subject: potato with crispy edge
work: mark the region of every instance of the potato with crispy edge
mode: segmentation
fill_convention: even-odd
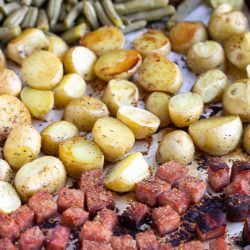
[[[189,126],[189,133],[193,140],[195,145],[203,151],[211,155],[219,156],[224,155],[234,150],[238,145],[240,141],[242,133],[242,124],[240,118],[237,116],[224,116],[220,117],[212,117],[205,119],[200,120],[194,123]]]
[[[143,62],[138,72],[138,82],[145,90],[150,91],[159,91],[171,93],[176,93],[180,88],[182,84],[182,75],[178,66],[173,62],[167,59],[163,56],[158,54],[153,54],[146,57]]]
[[[68,46],[66,42],[60,37],[54,34],[49,34],[48,36],[47,34],[48,46],[48,51],[51,52],[57,56],[58,56],[62,61],[65,54],[68,49]]]
[[[165,164],[164,163],[172,160],[181,164],[185,165],[192,161],[194,158],[195,148],[192,140],[190,136],[185,132],[181,130],[175,130],[165,135],[159,145],[156,157],[158,162],[161,164]]]
[[[77,137],[79,134],[77,127],[73,124],[69,122],[65,121],[57,121],[50,124],[42,130],[41,134],[42,144],[42,148],[45,153],[49,155],[55,156],[58,155],[58,150],[60,142],[62,142],[68,139],[73,137]]]
[[[187,22],[177,22],[171,29],[169,35],[170,40],[173,51],[177,52],[178,53],[186,54],[189,48],[196,43],[206,41],[208,37],[207,33],[206,28],[202,22],[189,22],[185,21]]]
[[[13,172],[11,168],[7,162],[5,160],[1,159],[0,160],[0,181],[9,182],[9,184],[11,180],[13,175]]]
[[[76,138],[71,138],[64,141],[59,144],[59,158],[63,163],[69,176],[70,176],[76,179],[80,179],[81,175],[84,171],[88,171],[93,170],[102,169],[104,164],[104,156],[100,148],[92,141],[87,140],[79,137],[74,137]]]
[[[124,35],[121,30],[116,27],[112,26],[105,26],[97,29],[84,35],[80,40],[80,44],[88,48],[94,52],[99,56],[100,56],[106,52],[112,50],[116,49],[120,49],[123,47],[124,41]]]
[[[26,202],[32,195],[44,190],[46,190],[52,194],[56,194],[61,188],[65,186],[67,178],[65,168],[61,161],[55,157],[49,156],[44,156],[26,164],[21,168],[20,168],[16,174],[14,182],[15,187],[22,200],[22,201]]]
[[[98,58],[97,62],[95,63],[94,70],[95,74],[102,80],[104,81],[108,81],[114,79],[127,79],[133,75],[137,70],[141,64],[142,60],[141,55],[135,50],[129,49],[131,50],[121,49],[117,49],[115,50],[109,51],[104,54]]]
[[[109,112],[107,106],[101,101],[93,97],[87,96],[83,96],[83,97],[73,100],[66,106],[64,113],[64,120],[65,120],[72,123],[76,125],[80,132],[81,131],[85,131],[83,132],[91,131],[97,119],[108,116]]]
[[[122,158],[125,154],[131,150],[133,146],[135,141],[135,137],[132,131],[124,124],[118,120],[114,118],[110,117],[104,117],[98,119],[94,125],[92,132],[93,138],[96,144],[100,147],[104,154],[105,160],[110,161],[116,161]]]
[[[116,116],[119,107],[124,106],[136,106],[139,100],[139,92],[137,86],[133,83],[129,81],[125,80],[115,80],[115,79],[110,81],[104,91],[103,95],[102,100],[107,106],[109,110],[113,116]]]
[[[245,130],[243,138],[243,146],[245,150],[249,155],[250,153],[250,125],[248,125]]]
[[[222,4],[226,3],[230,5],[234,10],[238,10],[241,11],[244,5],[244,0],[210,0],[210,4],[211,4],[213,8],[217,8],[218,7]]]

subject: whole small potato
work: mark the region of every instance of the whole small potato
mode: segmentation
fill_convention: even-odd
[[[6,68],[7,64],[6,63],[6,58],[2,50],[0,48],[0,68]]]
[[[126,80],[115,80],[115,79],[110,81],[104,91],[102,100],[107,106],[109,110],[113,116],[116,116],[119,107],[124,106],[134,106],[138,103],[139,99],[139,92],[137,86],[133,83]]]
[[[41,144],[41,137],[38,131],[34,128],[29,125],[20,125],[20,126],[13,128],[8,137],[4,145],[3,151],[4,157],[4,158],[10,165],[14,170],[18,170],[20,168],[25,164],[33,160],[37,157],[40,152]]]
[[[174,63],[163,56],[158,54],[153,54],[148,56],[144,59],[143,63],[139,70],[138,75],[138,82],[145,90],[150,91],[159,91],[171,93],[176,93],[180,88],[182,84],[182,75],[178,66]]]
[[[64,141],[59,144],[59,158],[63,163],[69,176],[70,176],[76,179],[80,179],[81,175],[84,171],[88,171],[92,170],[101,169],[103,168],[104,160],[104,156],[102,152],[98,146],[92,141],[87,140],[79,137],[74,137],[76,138],[71,138]]]
[[[250,153],[250,125],[248,125],[245,130],[243,138],[243,146],[245,150],[249,155]]]
[[[174,25],[170,31],[169,36],[171,43],[173,51],[177,52],[178,53],[186,54],[189,48],[196,43],[201,42],[203,42],[207,40],[207,32],[205,27],[203,23],[201,22],[189,22],[185,21],[187,22],[178,22]]]
[[[58,121],[50,124],[46,127],[45,127],[41,133],[42,145],[43,150],[46,154],[54,156],[58,155],[58,150],[60,142],[64,141],[70,138],[78,136],[79,134],[77,127],[73,124],[69,122],[65,121]]]
[[[244,0],[210,0],[210,2],[213,8],[216,8],[225,3],[230,4],[234,10],[238,10],[241,11],[244,5]]]
[[[228,82],[227,76],[220,70],[216,69],[212,69],[200,75],[197,79],[193,88],[193,92],[194,92],[200,95],[205,103],[216,102],[221,101],[222,95],[224,91],[227,86]]]
[[[102,80],[105,81],[109,81],[113,79],[127,79],[133,75],[137,70],[141,64],[142,60],[141,55],[135,50],[117,49],[115,50],[109,51],[104,54],[98,58],[97,62],[95,63],[94,70],[95,74]]]
[[[17,191],[23,201],[26,202],[32,195],[44,190],[46,190],[52,194],[56,194],[60,188],[64,187],[66,183],[67,177],[65,169],[61,161],[55,157],[49,156],[44,156],[33,161],[28,163],[27,163],[21,168],[18,171],[15,177],[14,183]]]
[[[172,160],[181,164],[185,165],[192,161],[194,157],[195,149],[193,142],[189,135],[185,132],[181,130],[176,130],[165,135],[159,145],[157,153],[157,160],[160,164],[164,164],[164,163]]]
[[[234,150],[238,145],[240,141],[242,133],[242,124],[240,118],[237,116],[223,116],[219,117],[212,117],[205,119],[200,120],[194,123],[189,126],[189,133],[193,140],[195,145],[203,151],[211,155],[219,156],[224,155]]]
[[[188,50],[187,57],[187,63],[190,69],[194,72],[198,74],[204,73],[208,70],[217,68],[223,71],[225,68],[225,56],[224,51],[221,45],[218,43],[214,41],[208,40],[210,41],[200,42],[195,44]]]
[[[74,124],[75,124],[80,131],[91,131],[93,127],[96,120],[102,117],[108,116],[109,112],[107,106],[101,101],[93,97],[85,96],[82,97],[74,100],[73,100],[66,106],[64,114],[64,120],[65,120]]]
[[[0,160],[0,181],[6,182],[10,182],[13,174],[13,172],[9,165],[5,160],[1,159]]]
[[[51,52],[57,56],[62,60],[63,60],[64,55],[68,48],[68,46],[64,40],[60,37],[53,34],[54,35],[47,35],[48,45],[48,51]]]
[[[4,95],[5,94],[9,95],[18,96],[21,90],[22,86],[22,85],[21,81],[16,73],[12,70],[11,70],[4,68],[0,68],[0,95]]]
[[[94,125],[92,132],[93,138],[95,142],[101,149],[105,156],[105,160],[110,161],[116,161],[122,158],[125,154],[131,150],[133,146],[135,141],[135,137],[132,131],[124,124],[118,120],[114,118],[110,117],[104,117],[98,119]]]

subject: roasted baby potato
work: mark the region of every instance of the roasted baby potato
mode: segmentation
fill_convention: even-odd
[[[39,133],[36,129],[29,125],[20,125],[20,126],[13,128],[6,140],[3,150],[4,158],[10,165],[14,170],[18,170],[20,168],[25,164],[33,160],[37,157],[40,152],[41,144],[41,137]]]
[[[218,7],[222,4],[226,3],[231,5],[234,10],[240,10],[238,11],[242,10],[244,4],[244,0],[210,0],[210,2],[213,8],[217,8]]]
[[[6,59],[4,54],[2,50],[0,48],[0,68],[6,68],[7,64],[6,63]]]
[[[205,27],[203,23],[201,22],[177,22],[172,28],[170,31],[169,36],[171,42],[172,50],[178,53],[186,54],[190,47],[196,43],[201,42],[203,42],[207,40],[207,32]]]
[[[104,117],[98,119],[94,125],[92,132],[93,138],[96,143],[101,149],[105,156],[105,160],[110,161],[116,161],[122,158],[125,154],[131,150],[133,146],[135,141],[135,137],[132,131],[128,127],[118,120],[114,118],[110,117]]]
[[[66,43],[62,38],[58,36],[53,34],[54,35],[49,34],[51,35],[47,35],[48,45],[48,51],[54,54],[60,58],[62,61],[64,56],[64,55],[68,49],[68,45]]]
[[[216,69],[212,69],[200,75],[197,79],[193,88],[193,91],[201,96],[204,102],[204,103],[217,102],[221,100],[223,92],[228,84],[228,80],[226,75],[220,70]]]
[[[0,181],[0,211],[1,213],[10,214],[15,211],[15,210],[21,206],[21,201],[16,191],[11,184],[8,183],[3,181]]]
[[[137,70],[141,64],[142,60],[141,55],[135,50],[117,49],[115,50],[109,51],[99,57],[94,67],[94,71],[97,76],[104,81],[108,81],[114,79],[127,79],[133,75]]]
[[[154,53],[158,53],[164,56],[165,56],[169,53],[171,49],[171,45],[169,40],[163,32],[159,30],[149,30],[143,34],[133,41],[133,47],[144,57],[150,54]]]
[[[146,109],[155,115],[160,119],[160,127],[164,127],[168,126],[171,122],[169,112],[169,104],[170,96],[164,93],[160,92],[152,92],[148,97],[146,103]]]
[[[205,119],[200,120],[194,123],[189,126],[189,133],[193,140],[195,145],[203,151],[211,155],[219,156],[220,155],[224,155],[234,150],[238,145],[240,141],[242,133],[242,124],[240,118],[237,116],[223,116],[221,117],[212,117]]]
[[[250,125],[248,125],[245,130],[243,138],[243,146],[245,150],[249,155],[250,153]]]
[[[34,118],[41,119],[53,108],[54,104],[54,98],[53,91],[49,90],[39,90],[28,87],[24,87],[21,92],[20,96],[22,101],[26,106]]]
[[[64,166],[60,160],[54,157],[50,156],[44,156],[24,165],[23,167],[19,169],[15,177],[14,183],[17,191],[21,198],[24,202],[28,200],[32,195],[42,190],[46,190],[52,194],[56,194],[60,188],[65,187],[67,177],[66,172]]]
[[[64,114],[64,120],[65,120],[74,124],[75,124],[80,131],[91,131],[93,127],[96,120],[102,117],[108,116],[109,112],[107,106],[101,101],[93,97],[85,96],[82,97],[74,100],[73,100],[66,106]]]
[[[210,41],[196,43],[188,50],[187,57],[187,63],[190,69],[194,72],[198,74],[204,73],[208,70],[217,68],[223,71],[225,68],[225,56],[224,51],[221,45],[218,43],[214,41],[208,40]]]
[[[89,49],[82,46],[77,46],[67,50],[64,56],[63,62],[65,69],[67,73],[77,73],[81,75],[86,81],[91,80],[95,78],[93,70],[94,65],[97,59],[95,53],[90,50]]]
[[[159,118],[152,113],[148,111],[138,108],[130,106],[123,106],[121,107],[120,107],[117,113],[117,119],[119,120],[128,126],[134,133],[136,139],[143,139],[148,137],[155,133],[158,128],[160,124],[160,122]]]
[[[106,52],[111,50],[120,49],[123,47],[124,41],[124,35],[121,31],[121,30],[113,26],[105,26],[93,31],[88,33],[83,36],[80,40],[80,44],[88,48],[94,52],[99,56],[100,56]]]
[[[164,163],[172,160],[181,164],[185,165],[192,161],[194,157],[195,149],[193,142],[190,136],[185,132],[181,130],[175,130],[165,135],[159,145],[157,153],[157,160],[160,164],[164,164]]]
[[[12,128],[17,127],[23,124],[27,124],[27,125],[31,124],[31,117],[29,112],[25,105],[17,98],[13,96],[7,95],[1,95],[0,98],[0,141],[6,139],[12,129]]]
[[[12,178],[13,172],[9,165],[5,160],[1,159],[0,160],[0,181],[6,182],[10,182]]]
[[[224,42],[234,35],[242,33],[247,31],[248,29],[248,21],[244,14],[240,11],[233,10],[232,6],[229,4],[224,4],[220,5],[212,14],[210,18],[209,24],[208,26],[209,32],[213,40],[223,43]]]
[[[63,76],[63,66],[59,58],[54,54],[50,52],[46,51],[38,51],[23,60],[22,67],[22,75],[23,79],[26,83],[26,84],[35,89],[42,90],[51,90],[59,83]]]
[[[163,56],[158,54],[153,54],[146,57],[142,65],[139,70],[138,75],[138,82],[145,90],[150,91],[159,91],[171,93],[176,93],[180,88],[182,84],[182,76],[180,71],[177,65]]]
[[[102,152],[98,146],[92,141],[87,140],[79,137],[74,137],[76,138],[71,138],[64,141],[59,144],[59,158],[63,163],[69,176],[70,176],[76,179],[80,179],[81,175],[84,171],[88,171],[92,170],[101,169],[103,168],[104,160],[104,156]]]
[[[54,90],[55,105],[60,108],[64,108],[71,100],[76,99],[85,95],[86,91],[86,83],[83,78],[79,74],[75,73],[72,73],[65,75],[58,85],[56,87]]]
[[[115,80],[115,79],[110,81],[104,91],[102,100],[107,106],[109,110],[113,116],[116,116],[119,107],[124,106],[135,106],[138,102],[139,98],[139,94],[137,86],[133,83],[126,80]]]
[[[45,35],[40,29],[33,28],[29,28],[25,30],[20,34],[20,35],[14,38],[8,43],[7,48],[7,57],[9,58],[20,65],[22,64],[23,60],[29,56],[36,51],[49,48],[48,47],[48,41]],[[36,65],[32,67],[37,67],[37,65]],[[49,58],[48,61],[49,63]]]
[[[204,105],[202,97],[199,94],[188,92],[187,93],[179,94],[172,97],[169,102],[169,112],[171,120],[177,127],[185,127],[193,123],[199,119],[203,111]]]
[[[150,173],[149,171],[149,167],[147,163],[143,157],[142,153],[138,152],[134,152],[136,153],[132,153],[119,162],[113,167],[110,170],[105,177],[104,182],[104,184],[106,188],[116,192],[127,192],[132,191],[136,183],[142,180],[147,177]]]
[[[16,73],[12,70],[11,70],[4,68],[0,68],[0,95],[5,95],[5,94],[9,95],[18,96],[21,90],[22,86],[22,85],[21,81]]]

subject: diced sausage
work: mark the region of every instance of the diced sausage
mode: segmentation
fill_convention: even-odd
[[[82,250],[112,250],[112,248],[110,244],[100,243],[95,241],[83,240],[82,243]]]
[[[118,222],[118,217],[116,212],[106,208],[105,208],[101,210],[97,213],[97,215],[94,220],[102,224],[108,229],[112,231],[117,226]]]
[[[187,167],[177,163],[173,161],[170,161],[158,167],[157,171],[156,172],[156,176],[161,179],[167,182],[171,185],[179,184],[178,183],[179,181],[187,175],[188,171]]]
[[[234,161],[232,166],[231,177],[231,181],[237,180],[238,179],[250,181],[250,162],[246,161]]]
[[[211,240],[209,244],[209,250],[229,250],[229,247],[225,239],[226,238],[216,238],[218,239]]]
[[[158,198],[158,204],[161,206],[169,205],[170,206],[177,212],[180,214],[186,212],[189,207],[190,203],[190,200],[187,194],[175,188],[174,188],[170,191],[166,191],[160,194]]]
[[[20,232],[32,226],[32,225],[34,221],[34,214],[33,210],[32,210],[26,205],[24,205],[20,207],[15,211],[11,215],[15,222],[19,227]]]
[[[113,250],[136,250],[136,246],[134,241],[132,237],[129,235],[125,235],[121,236],[113,236],[111,240],[111,245]]]
[[[250,217],[248,217],[245,222],[244,224],[243,233],[242,237],[244,242],[250,245]]]
[[[138,249],[139,250],[158,250],[158,242],[156,237],[152,231],[150,230],[146,230],[148,231],[137,233],[136,236],[136,241]]]
[[[100,170],[94,170],[90,171],[87,171],[82,174],[80,182],[80,188],[84,193],[89,189],[93,189],[98,187],[102,187],[103,186],[104,176],[103,172]]]
[[[59,211],[62,212],[71,207],[78,207],[83,209],[84,203],[84,194],[81,190],[65,188],[65,187],[59,190],[57,202],[58,208]]]
[[[189,241],[191,242],[183,243],[179,246],[177,250],[205,250],[205,249],[202,242],[198,241]]]
[[[203,181],[192,176],[187,176],[183,178],[179,184],[179,190],[185,192],[189,197],[193,203],[196,203],[200,201],[204,195],[207,187],[206,182]]]
[[[171,244],[165,243],[163,245],[162,243],[159,247],[159,250],[174,250],[174,249]]]
[[[5,239],[0,239],[0,250],[17,250],[17,247],[7,238],[3,238]]]
[[[145,204],[134,201],[135,202],[131,202],[126,209],[125,209],[120,218],[121,223],[125,225],[126,227],[131,228],[138,228],[143,222],[148,213],[148,208]]]
[[[59,225],[57,225],[54,229],[52,233],[51,237],[48,243],[46,250],[64,250],[66,249],[70,234],[70,229],[67,227]]]
[[[178,228],[180,224],[180,216],[169,206],[167,205],[162,207],[156,208],[153,209],[152,214],[153,222],[157,229],[157,230],[161,236],[162,236],[168,233],[172,232]]]
[[[1,213],[0,214],[0,238],[7,238],[11,240],[12,241],[19,237],[19,227],[11,217],[5,214]]]
[[[61,220],[61,224],[72,229],[75,229],[82,226],[88,219],[88,212],[87,212],[82,209],[78,207],[72,207],[70,208],[69,208],[63,212]]]
[[[249,181],[242,179],[236,179],[224,189],[224,191],[227,196],[233,194],[241,194],[250,195],[250,181]]]
[[[44,244],[45,242],[45,237],[43,233],[39,228],[37,225],[36,227],[34,227],[27,229],[20,234],[20,238],[19,242],[20,248],[22,250],[40,250]]]
[[[135,185],[135,196],[136,200],[142,203],[146,204],[151,207],[154,207],[157,203],[157,199],[160,194],[164,191],[169,191],[171,188],[170,184],[158,178],[150,178],[140,182]]]
[[[57,212],[57,206],[56,202],[54,202],[52,195],[47,191],[42,191],[40,192],[35,194],[30,198],[28,202],[28,206],[34,211],[35,215],[35,220],[37,224],[41,223],[50,218],[54,216]]]

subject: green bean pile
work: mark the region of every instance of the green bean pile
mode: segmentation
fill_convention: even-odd
[[[108,25],[112,25],[116,26],[126,33],[145,27],[148,21],[153,21],[160,20],[166,16],[172,15],[176,12],[174,6],[168,4],[168,0],[132,0],[128,1],[114,0],[85,0],[81,1],[77,0],[21,0],[17,1],[9,0],[0,0],[0,19],[2,26],[0,29],[0,40],[4,42],[20,34],[22,29],[32,27],[36,27],[46,32],[51,32],[59,34],[67,42],[73,42],[83,35],[88,30],[94,30],[102,26]]]

